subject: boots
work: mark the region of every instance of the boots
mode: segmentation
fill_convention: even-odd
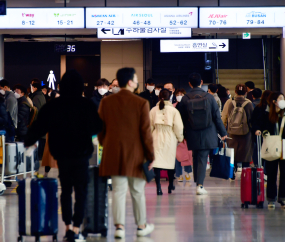
[[[158,196],[163,195],[161,188],[161,184],[157,184],[157,194]]]
[[[175,185],[174,187],[173,182],[171,186],[170,184],[168,187],[168,194],[171,194],[173,189],[174,191],[175,189]]]

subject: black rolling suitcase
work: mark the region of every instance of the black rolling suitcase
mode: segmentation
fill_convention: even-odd
[[[99,177],[99,166],[94,166],[96,167],[89,168],[89,178],[90,180],[88,186],[88,191],[87,202],[85,212],[85,217],[83,223],[83,235],[88,237],[88,234],[102,234],[100,235],[106,238],[108,229],[108,185],[106,177]]]

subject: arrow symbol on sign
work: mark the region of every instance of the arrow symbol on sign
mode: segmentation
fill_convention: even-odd
[[[226,45],[223,43],[221,43],[223,44],[218,46],[222,46],[223,49]]]
[[[105,34],[108,34],[104,31],[110,31],[110,29],[107,29],[104,28],[100,30]]]

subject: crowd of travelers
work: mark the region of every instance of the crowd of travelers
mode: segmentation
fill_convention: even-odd
[[[239,163],[244,167],[257,166],[257,149],[256,136],[260,136],[266,130],[273,134],[279,134],[285,106],[284,96],[281,92],[264,91],[257,89],[252,81],[237,85],[233,96],[224,86],[217,84],[208,84],[208,93],[202,89],[203,81],[198,73],[190,74],[188,82],[191,89],[188,93],[183,89],[175,89],[173,83],[157,83],[152,77],[145,82],[145,91],[139,93],[137,76],[133,68],[123,68],[117,71],[116,79],[111,82],[103,78],[97,81],[91,100],[84,96],[84,84],[81,76],[74,70],[65,72],[56,91],[41,85],[40,80],[33,79],[29,88],[19,84],[11,88],[7,79],[0,80],[0,130],[6,130],[6,142],[24,141],[26,147],[32,146],[39,140],[39,156],[44,158],[47,152],[54,163],[44,162],[46,178],[51,167],[58,167],[62,191],[61,197],[62,209],[62,218],[66,225],[66,240],[74,241],[78,236],[84,216],[84,208],[87,197],[88,171],[88,161],[93,151],[92,135],[98,134],[99,143],[104,147],[99,172],[101,176],[112,177],[113,187],[113,199],[112,203],[116,238],[125,238],[125,217],[126,195],[129,186],[132,199],[135,221],[137,225],[137,236],[144,236],[154,231],[154,225],[146,222],[145,181],[142,170],[142,165],[146,160],[150,161],[149,169],[154,171],[158,197],[164,194],[160,180],[162,171],[167,171],[169,183],[168,195],[175,191],[174,178],[179,182],[189,182],[192,169],[196,186],[196,195],[207,195],[204,185],[208,160],[212,150],[218,147],[220,139],[227,142],[229,148],[234,148],[234,159],[235,171],[231,180],[235,180]],[[285,163],[280,159],[272,161],[263,160],[264,171],[267,176],[267,193],[268,207],[274,208],[276,200],[285,209]],[[177,157],[177,145],[186,142],[188,150],[192,151],[193,165],[182,166]],[[242,127],[231,126],[230,117],[236,106],[244,109],[246,115]],[[202,116],[189,115],[197,97],[202,98],[207,104],[207,109]],[[72,188],[75,192],[74,214],[72,217]],[[279,190],[277,186],[278,166],[280,171]],[[283,131],[282,139],[285,135]]]

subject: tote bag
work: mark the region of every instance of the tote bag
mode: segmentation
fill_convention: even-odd
[[[184,139],[177,147],[176,155],[176,159],[180,162],[181,162],[181,166],[191,166],[193,163],[192,151],[190,150],[189,152],[186,140]]]
[[[270,135],[269,131],[267,131],[267,130],[263,132],[263,142],[261,150],[261,157],[266,160],[269,161],[273,161],[281,158],[282,152],[282,137],[284,126],[285,121],[285,117],[282,118],[282,120],[279,135]]]
[[[213,177],[225,179],[228,179],[233,177],[234,165],[234,149],[232,148],[228,148],[226,142],[221,142],[222,146],[222,148],[220,145],[218,153],[213,156],[212,170],[211,171],[210,176]]]

